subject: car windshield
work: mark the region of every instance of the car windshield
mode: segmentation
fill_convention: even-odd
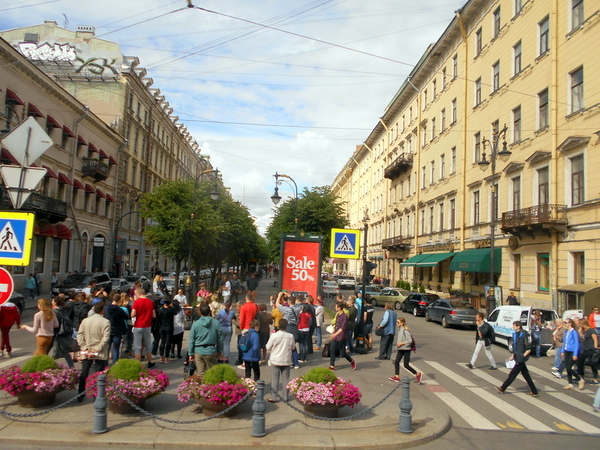
[[[472,307],[471,303],[467,301],[461,299],[457,299],[455,300],[451,300],[450,303],[453,308],[467,308]]]

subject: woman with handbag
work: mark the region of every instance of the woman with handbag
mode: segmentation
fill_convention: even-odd
[[[531,342],[529,334],[522,329],[522,325],[520,321],[513,321],[513,328],[514,331],[512,336],[513,348],[513,352],[508,360],[516,362],[505,382],[499,387],[495,387],[500,394],[504,394],[506,390],[521,372],[531,391],[526,394],[537,398],[539,395],[538,391],[529,373],[526,363],[531,353]]]
[[[594,384],[598,384],[598,374],[597,359],[594,361],[597,352],[599,347],[599,339],[595,329],[590,326],[589,322],[585,319],[581,319],[579,323],[579,333],[581,337],[581,347],[580,356],[577,361],[578,373],[581,379],[579,387],[582,390],[585,383],[585,369],[586,361],[591,368],[593,379],[591,383]]]

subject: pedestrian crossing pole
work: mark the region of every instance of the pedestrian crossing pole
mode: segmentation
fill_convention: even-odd
[[[410,380],[408,376],[404,376],[401,381],[402,387],[402,396],[401,400],[399,404],[400,407],[399,426],[398,430],[405,434],[409,434],[413,432],[412,427],[412,417],[411,413],[412,407],[412,403],[410,399]]]

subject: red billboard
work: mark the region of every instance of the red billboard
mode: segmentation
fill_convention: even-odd
[[[315,299],[319,290],[320,281],[321,259],[321,250],[322,242],[320,237],[310,238],[298,238],[283,236],[281,243],[281,253],[282,257],[281,268],[281,286],[292,295],[312,295]]]

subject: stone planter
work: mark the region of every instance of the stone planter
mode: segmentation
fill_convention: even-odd
[[[54,404],[56,400],[56,394],[59,392],[46,392],[40,393],[33,391],[24,391],[16,395],[17,399],[17,404],[22,407],[27,408],[41,408],[50,406]]]
[[[118,403],[114,403],[108,400],[108,408],[111,412],[119,414],[131,414],[138,413],[140,412],[128,403],[124,402]],[[142,399],[133,401],[138,407],[143,408],[145,407],[146,398]]]
[[[339,411],[343,406],[332,404],[327,404],[323,405],[319,404],[306,404],[300,403],[303,405],[305,412],[318,416],[322,417],[331,418],[337,418]]]
[[[204,397],[200,397],[195,400],[198,405],[202,406],[202,413],[206,416],[212,416],[223,411],[230,406],[225,405],[215,404],[210,402],[206,399]],[[238,410],[238,405],[228,412],[222,415],[222,417],[232,417],[236,415]]]

